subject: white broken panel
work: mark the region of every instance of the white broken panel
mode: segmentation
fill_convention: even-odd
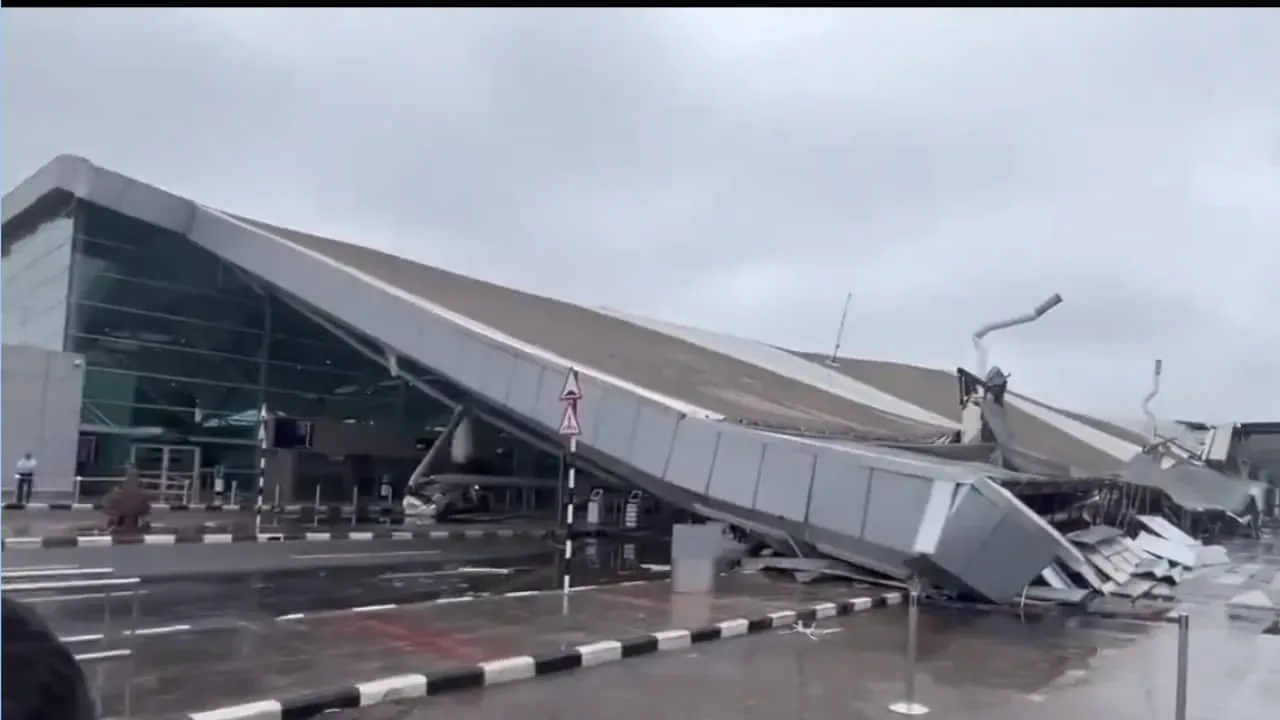
[[[1211,546],[1202,546],[1198,548],[1197,557],[1197,566],[1207,566],[1229,564],[1230,560],[1226,548],[1219,545],[1213,545]]]
[[[1057,567],[1055,563],[1045,568],[1040,575],[1043,580],[1051,587],[1060,590],[1073,589],[1075,586],[1061,569]]]
[[[1227,605],[1231,607],[1266,610],[1276,609],[1276,605],[1268,595],[1263,591],[1259,589],[1255,589],[1240,594],[1228,601]]]
[[[1150,515],[1137,516],[1137,520],[1143,524],[1148,530],[1165,539],[1186,546],[1200,546],[1200,542],[1175,526],[1163,517]]]
[[[1122,584],[1126,582],[1130,579],[1129,574],[1123,572],[1108,560],[1106,556],[1095,548],[1089,548],[1082,551],[1087,560],[1105,576],[1116,584]]]
[[[1197,549],[1142,531],[1137,537],[1135,541],[1140,548],[1153,555],[1164,558],[1174,563],[1188,567],[1195,567],[1197,563]]]
[[[1123,597],[1134,598],[1139,598],[1145,596],[1157,585],[1157,581],[1148,579],[1132,578],[1127,582],[1122,584],[1115,589],[1113,594]]]

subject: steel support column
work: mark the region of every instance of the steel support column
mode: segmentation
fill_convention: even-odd
[[[455,410],[449,421],[441,433],[432,444],[420,462],[412,472],[405,487],[411,487],[423,476],[427,473],[434,460],[438,457],[442,449],[448,445],[455,432],[461,423],[470,413],[465,406],[459,406]]]

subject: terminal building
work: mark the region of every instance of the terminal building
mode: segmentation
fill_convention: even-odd
[[[119,476],[126,464],[190,487],[204,499],[219,479],[240,494],[257,494],[260,459],[265,458],[266,495],[285,504],[375,498],[389,478],[396,488],[422,474],[454,473],[519,480],[526,508],[552,508],[566,462],[559,395],[570,367],[581,379],[579,468],[584,492],[641,493],[656,504],[731,524],[787,547],[894,576],[916,573],[990,597],[1008,597],[1065,552],[1063,536],[1040,517],[1050,512],[1021,494],[1035,477],[1077,482],[1118,476],[1151,442],[1146,434],[1037,402],[984,379],[884,361],[817,357],[723,335],[518,292],[358,246],[245,218],[171,193],[73,156],[59,156],[3,197],[4,463],[10,468],[24,449],[39,454],[42,491]],[[994,400],[999,410],[973,429],[963,408]],[[1080,492],[1058,483],[1030,494],[1075,497]],[[1268,470],[1260,460],[1240,482],[1259,482]],[[1248,440],[1261,448],[1264,427]]]

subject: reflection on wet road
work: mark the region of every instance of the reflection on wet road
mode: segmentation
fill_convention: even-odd
[[[840,582],[806,587],[765,582],[759,575],[723,578],[716,598],[670,595],[656,582],[575,594],[564,612],[559,594],[519,595],[557,586],[561,560],[552,547],[524,541],[498,553],[489,543],[417,544],[385,549],[423,555],[358,557],[380,549],[326,544],[272,550],[282,567],[241,577],[147,583],[143,602],[149,623],[203,617],[206,631],[86,643],[92,648],[135,647],[134,658],[91,665],[112,714],[131,712],[136,717],[297,693],[331,684],[436,668],[667,627],[696,624],[719,614],[745,615],[771,598],[851,594]],[[734,718],[890,718],[887,705],[901,695],[905,617],[897,609],[821,623],[840,632],[818,636],[767,634],[511,686],[336,714],[338,720],[424,720],[444,713],[464,720],[516,715],[534,720],[558,720],[566,716]],[[1070,720],[1089,715],[1110,720],[1151,720],[1172,716],[1176,629],[1166,623],[1056,613],[1027,620],[1007,614],[925,609],[921,619],[919,696],[940,716],[993,720]],[[1243,612],[1226,606],[1234,596],[1280,583],[1280,546],[1269,539],[1232,544],[1232,566],[1198,569],[1178,587],[1179,606],[1192,616],[1191,720],[1268,716],[1280,702],[1280,637],[1262,632],[1278,620],[1275,610]],[[600,543],[573,559],[575,584],[597,584],[654,577],[644,567],[667,563],[664,548]],[[311,615],[312,610],[454,598],[480,593],[517,593],[517,597],[475,599],[364,613]],[[54,624],[60,632],[92,624],[73,611]]]

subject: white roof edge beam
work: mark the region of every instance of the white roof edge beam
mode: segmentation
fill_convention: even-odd
[[[1142,448],[1136,444],[1101,431],[1088,425],[1029,400],[1015,395],[1008,395],[1005,400],[1007,404],[1036,418],[1096,449],[1119,460],[1126,461],[1138,454]]]

